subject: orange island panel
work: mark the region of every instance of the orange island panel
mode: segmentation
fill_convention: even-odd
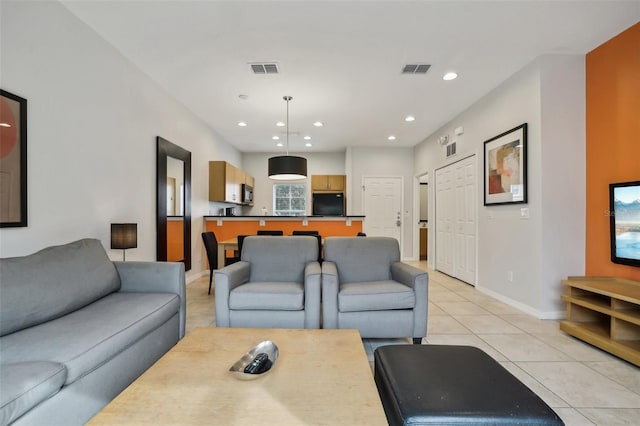
[[[256,235],[258,230],[282,230],[285,235],[291,235],[296,230],[317,230],[322,237],[339,236],[355,236],[362,231],[362,225],[363,217],[338,217],[334,218],[304,217],[276,217],[272,216],[260,217],[231,217],[205,216],[205,230],[215,232],[218,241],[228,240],[241,235]]]

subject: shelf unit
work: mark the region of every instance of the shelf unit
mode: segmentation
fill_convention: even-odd
[[[567,319],[560,322],[560,329],[569,334],[630,362],[640,367],[640,282],[610,277],[569,277],[561,282],[568,288],[562,298],[567,304]]]

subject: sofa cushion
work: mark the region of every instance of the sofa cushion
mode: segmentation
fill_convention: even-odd
[[[324,260],[336,263],[339,274],[339,282],[377,281],[379,280],[391,280],[391,264],[400,260],[400,253],[397,239],[387,237],[329,237],[325,239],[324,252]]]
[[[348,283],[340,284],[340,288],[338,296],[338,307],[340,312],[351,312],[402,309],[413,309],[415,305],[415,294],[412,288],[391,280],[379,281]]]
[[[88,306],[58,319],[2,337],[1,357],[4,362],[31,361],[46,359],[64,364],[67,369],[67,376],[65,384],[69,384],[89,373],[147,334],[156,329],[178,313],[180,304],[179,298],[176,294],[162,293],[118,293],[111,294]]]
[[[0,424],[4,425],[9,424],[38,404],[58,392],[65,382],[66,376],[66,370],[63,364],[52,362],[37,361],[33,362],[23,362],[4,364],[0,364]]]
[[[292,311],[304,309],[304,286],[302,283],[284,282],[260,282],[258,283],[249,283],[239,286],[231,291],[229,299],[229,308],[239,310],[283,310]]]
[[[244,239],[242,254],[242,259],[251,263],[249,282],[265,282],[269,281],[286,282],[303,282],[305,266],[309,263],[318,259],[318,245],[316,237],[308,236],[285,237],[279,236],[249,236]]]
[[[0,335],[4,335],[57,318],[83,307],[120,288],[120,281],[116,270],[99,241],[95,239],[85,239],[68,244],[46,248],[30,256],[0,259],[0,290],[2,294],[0,301]]]

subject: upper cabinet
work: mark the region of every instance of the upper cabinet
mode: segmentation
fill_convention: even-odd
[[[246,173],[242,170],[224,161],[209,161],[209,201],[236,203],[238,204],[242,203],[242,185],[247,184],[252,187],[254,183],[254,178]]]
[[[311,182],[312,192],[344,192],[346,188],[346,175],[311,175]]]

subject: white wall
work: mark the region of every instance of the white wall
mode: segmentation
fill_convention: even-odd
[[[415,147],[415,170],[417,175],[429,172],[433,176],[435,170],[455,160],[445,160],[444,149],[436,140],[445,134],[458,143],[456,160],[470,154],[476,154],[478,169],[478,223],[478,265],[477,288],[542,318],[561,317],[565,309],[560,300],[560,279],[569,275],[581,274],[584,270],[584,215],[585,204],[584,179],[585,131],[584,106],[584,56],[545,56],[535,60],[421,143]],[[525,122],[528,123],[528,201],[526,205],[483,206],[483,141]],[[435,187],[430,191],[429,210],[430,223],[435,224]],[[530,218],[523,220],[520,216],[522,206],[529,209]],[[435,247],[436,232],[429,232],[429,247]],[[454,137],[453,128],[464,126],[464,135]],[[513,283],[508,280],[508,271],[513,272]],[[429,256],[429,262],[433,264],[434,256]]]
[[[253,208],[246,207],[242,208],[245,215],[261,215],[262,206],[266,207],[270,215],[273,213],[273,203],[272,199],[273,191],[273,184],[277,182],[268,178],[268,158],[272,157],[277,154],[271,153],[244,153],[242,157],[243,165],[243,170],[255,178],[254,195],[254,204]],[[345,174],[345,152],[330,152],[328,153],[291,153],[291,155],[296,155],[301,156],[307,159],[307,168],[308,175],[307,179],[290,182],[307,183],[308,187],[308,200],[311,200],[311,175],[319,175],[332,174],[341,175]],[[311,214],[311,204],[308,202],[308,214]],[[347,210],[347,214],[354,214],[352,211]],[[347,193],[347,201],[350,195]],[[346,181],[349,182],[349,176]]]
[[[1,42],[0,87],[28,99],[28,228],[0,229],[0,257],[25,255],[45,247],[87,237],[99,238],[113,259],[121,259],[121,251],[109,251],[111,222],[138,222],[138,249],[127,250],[129,260],[155,260],[156,252],[156,172],[155,168],[156,136],[160,136],[192,152],[192,268],[188,280],[206,269],[200,233],[203,227],[202,216],[208,214],[208,161],[217,159],[240,163],[240,153],[175,100],[94,32],[57,2],[1,2]]]

